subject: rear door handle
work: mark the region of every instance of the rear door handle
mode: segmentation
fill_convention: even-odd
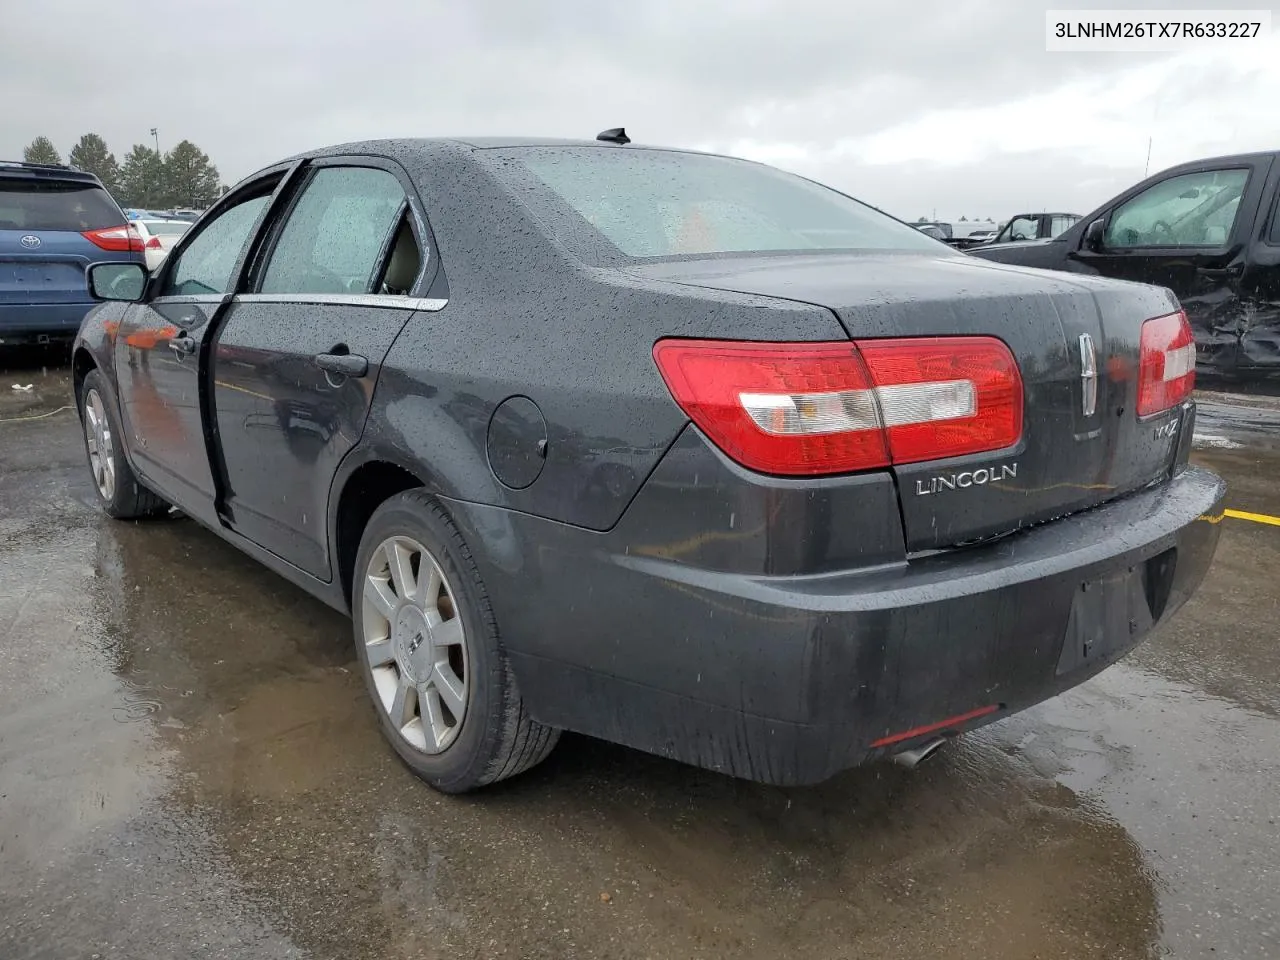
[[[364,377],[368,371],[368,362],[366,357],[352,354],[320,353],[314,356],[313,360],[318,367],[326,372],[346,377]]]
[[[197,345],[196,341],[192,338],[186,335],[182,335],[171,339],[168,342],[170,349],[180,356],[188,356],[192,354],[196,351]]]

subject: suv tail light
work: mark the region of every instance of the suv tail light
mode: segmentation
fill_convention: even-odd
[[[83,232],[82,235],[101,249],[119,252],[142,252],[144,248],[142,237],[132,225],[125,225]]]
[[[1194,389],[1196,354],[1196,348],[1191,328],[1184,311],[1147,320],[1142,326],[1140,340],[1139,390],[1136,415],[1143,417],[1154,415],[1169,409],[1188,397]]]
[[[1011,352],[1000,340],[988,337],[937,337],[813,343],[778,343],[667,339],[654,345],[654,359],[677,403],[723,452],[744,466],[763,472],[790,475],[833,474],[1002,449],[1014,444],[1021,438],[1023,398],[1021,377]]]

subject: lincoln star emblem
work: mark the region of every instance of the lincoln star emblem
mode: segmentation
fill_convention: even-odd
[[[1082,392],[1082,412],[1085,417],[1090,417],[1094,415],[1096,409],[1097,389],[1097,377],[1096,354],[1093,340],[1090,334],[1084,333],[1079,335],[1079,346],[1081,370]]]
[[[42,241],[38,236],[32,235],[25,235],[20,238],[20,242],[22,246],[31,249],[41,246]]]

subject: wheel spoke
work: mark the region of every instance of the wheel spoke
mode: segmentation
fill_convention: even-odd
[[[410,552],[398,542],[393,541],[386,546],[386,557],[388,561],[391,579],[394,586],[397,597],[404,601],[413,597],[416,585],[412,570]]]
[[[447,660],[436,663],[432,678],[432,684],[438,691],[441,698],[455,718],[460,718],[464,714],[466,692],[464,683],[460,680]]]
[[[432,642],[438,646],[455,646],[463,643],[464,635],[461,618],[455,615],[451,620],[446,621],[434,622],[429,618]]]
[[[447,725],[441,705],[441,698],[437,689],[433,686],[425,684],[420,689],[420,711],[425,729],[432,744],[438,747],[444,743],[450,732],[450,727]]]
[[[364,595],[367,603],[371,604],[390,622],[394,615],[398,605],[397,600],[386,581],[380,581],[371,575],[366,577]]]
[[[394,659],[393,647],[390,638],[366,644],[366,653],[370,668],[376,668],[391,663]]]
[[[414,708],[417,698],[417,690],[405,674],[401,672],[393,701],[389,712],[392,723],[398,729],[402,728],[413,719]]]
[[[418,582],[412,599],[427,611],[437,610],[437,601],[442,582],[441,577],[435,565],[427,556],[423,555],[419,571]]]

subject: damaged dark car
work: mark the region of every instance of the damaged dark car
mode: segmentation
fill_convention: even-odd
[[[634,146],[617,130],[597,141],[412,140],[354,143],[306,154],[261,170],[219,199],[150,276],[140,265],[94,264],[88,276],[101,305],[86,318],[74,349],[75,393],[94,490],[113,518],[169,517],[171,505],[353,619],[355,657],[383,732],[405,764],[441,791],[468,791],[535,766],[569,729],[741,777],[781,784],[812,783],[879,756],[922,757],[942,741],[1074,687],[1126,654],[1198,588],[1216,549],[1225,485],[1190,462],[1196,351],[1175,298],[1158,287],[1012,268],[971,258],[838,192],[760,164],[708,154]]]
[[[1051,242],[997,244],[971,249],[972,256],[1005,263],[1101,275],[1167,287],[1179,298],[1194,331],[1199,373],[1228,378],[1280,375],[1280,168],[1275,151],[1198,160],[1160,172],[1112,199]]]

